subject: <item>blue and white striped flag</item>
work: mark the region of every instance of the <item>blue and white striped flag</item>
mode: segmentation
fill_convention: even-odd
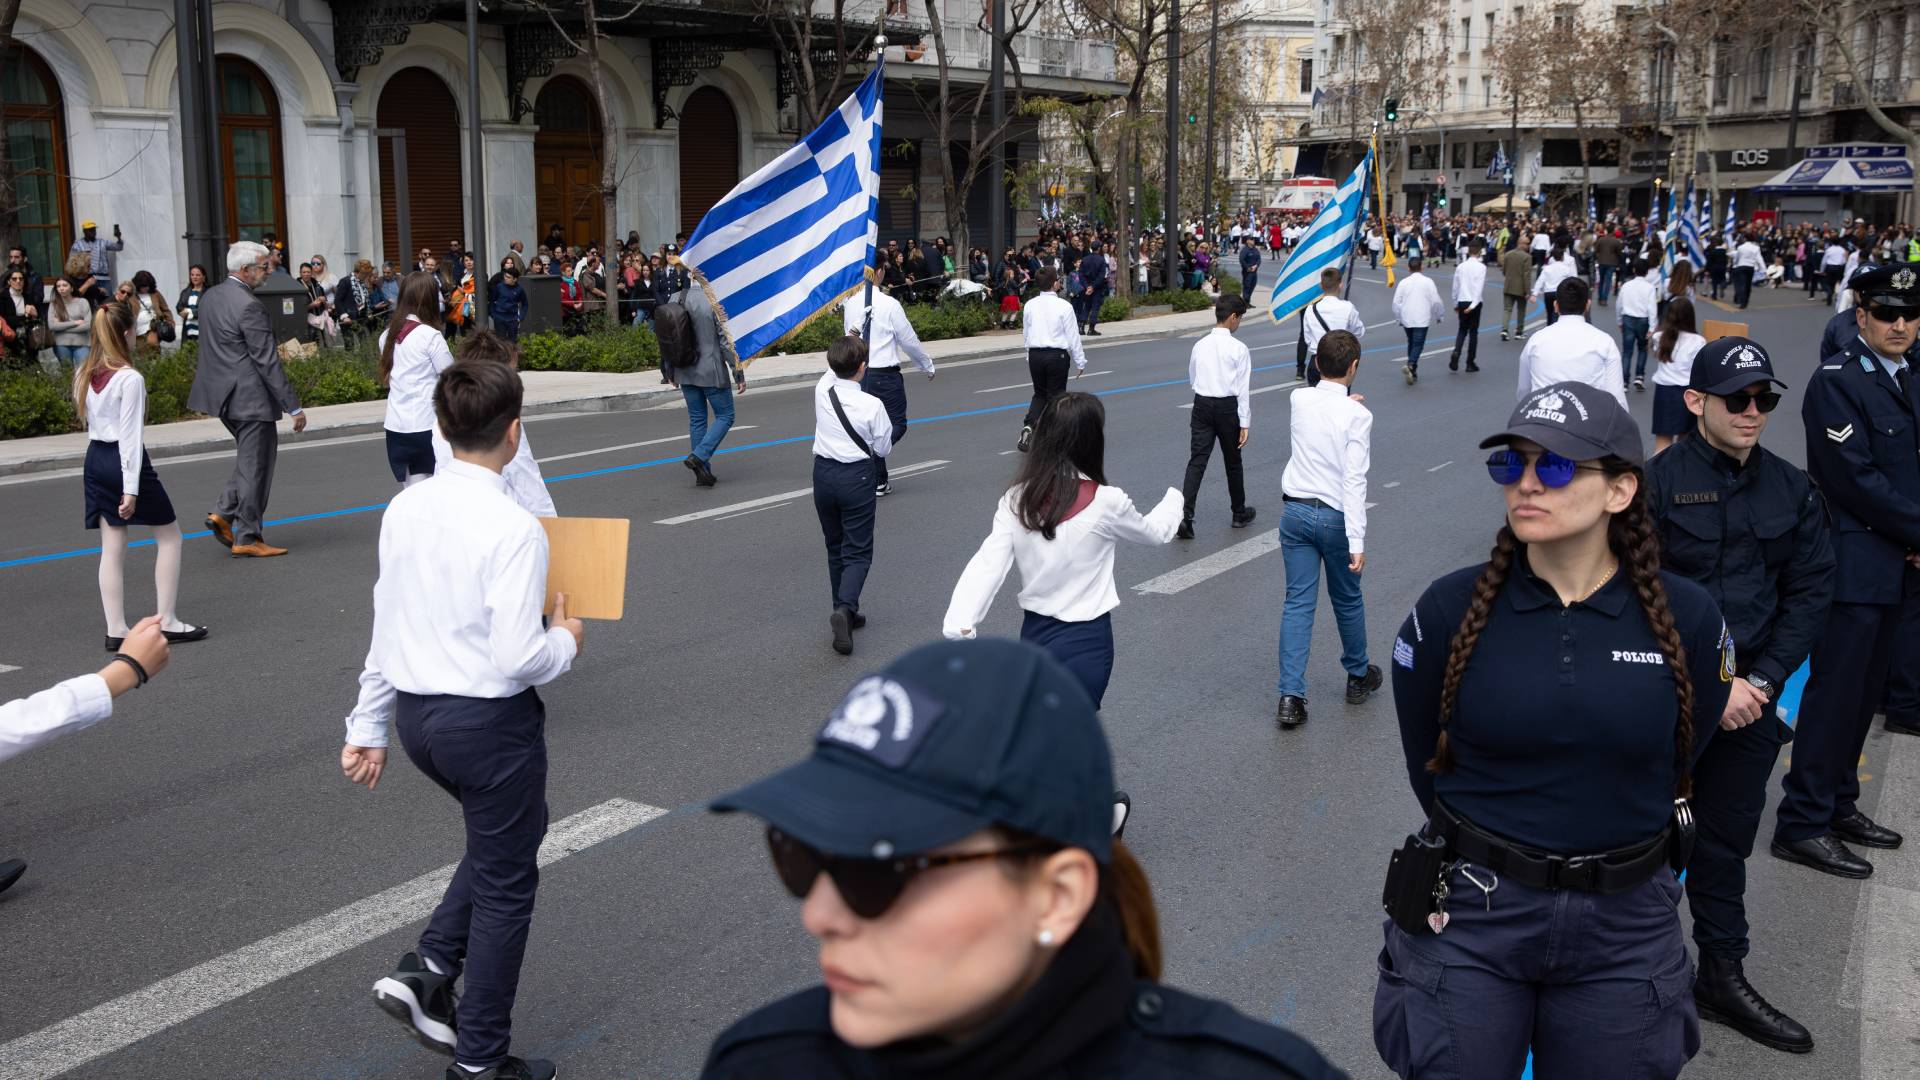
[[[1590,193],[1588,201],[1588,217],[1590,222],[1598,222],[1596,206],[1594,197]]]
[[[1701,228],[1699,199],[1690,178],[1685,206],[1680,223],[1680,234],[1685,248],[1686,256],[1696,270],[1704,269],[1705,251]]]
[[[1496,150],[1485,175],[1489,179],[1497,179],[1502,177],[1509,166],[1504,147],[1503,141],[1496,144]]]
[[[881,76],[877,66],[850,97],[811,134],[739,184],[703,217],[680,258],[696,282],[705,286],[721,316],[721,330],[741,362],[752,359],[863,285],[876,245],[882,125]]]
[[[1352,249],[1365,206],[1368,179],[1374,155],[1370,149],[1347,179],[1342,183],[1296,243],[1280,270],[1270,296],[1269,314],[1276,324],[1302,309],[1320,294],[1320,273],[1329,266],[1342,268]]]
[[[1730,192],[1728,199],[1723,228],[1724,241],[1728,248],[1735,246],[1737,230],[1737,213],[1734,193]]]

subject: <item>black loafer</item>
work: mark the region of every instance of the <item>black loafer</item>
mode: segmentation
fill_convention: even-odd
[[[1770,851],[1776,858],[1803,865],[1834,876],[1858,880],[1871,877],[1874,870],[1872,864],[1851,851],[1838,837],[1830,833],[1803,840],[1787,842],[1776,839],[1770,844]]]
[[[1181,521],[1176,531],[1176,537],[1180,539],[1189,540],[1194,538],[1195,534],[1193,526],[1193,518],[1189,517],[1185,517]]]
[[[125,639],[121,637],[106,636],[104,639],[105,651],[112,653],[117,653],[121,648]]]
[[[1305,724],[1308,718],[1306,699],[1297,696],[1287,695],[1280,699],[1277,712],[1277,722],[1282,729],[1291,730]]]
[[[1863,813],[1857,811],[1848,817],[1833,822],[1833,832],[1843,840],[1852,844],[1883,849],[1895,849],[1900,847],[1903,841],[1902,835],[1875,822]]]
[[[1257,513],[1256,508],[1247,505],[1244,510],[1233,515],[1231,521],[1231,527],[1236,529],[1245,528],[1253,522]]]
[[[830,625],[833,635],[832,646],[835,652],[841,655],[851,655],[853,651],[852,628],[852,611],[844,606],[836,606],[830,616]]]
[[[204,640],[210,632],[206,626],[193,626],[187,630],[178,632],[162,630],[163,635],[170,644],[177,644]]]

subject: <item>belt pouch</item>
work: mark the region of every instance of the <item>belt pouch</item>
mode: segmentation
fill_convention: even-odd
[[[1383,909],[1395,925],[1411,936],[1432,936],[1434,932],[1427,917],[1436,911],[1437,886],[1450,860],[1447,843],[1442,839],[1431,839],[1411,833],[1402,848],[1391,854],[1382,897]]]

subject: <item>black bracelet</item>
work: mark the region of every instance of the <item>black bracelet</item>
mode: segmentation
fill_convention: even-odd
[[[109,662],[117,661],[125,663],[133,669],[137,678],[136,688],[143,686],[149,681],[149,675],[145,668],[134,658],[124,653],[115,653]]]

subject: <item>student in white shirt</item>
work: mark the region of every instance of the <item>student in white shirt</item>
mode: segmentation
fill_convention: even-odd
[[[455,362],[440,329],[438,284],[431,274],[416,271],[402,279],[389,328],[379,334],[380,382],[389,389],[384,422],[387,457],[396,482],[409,487],[434,474],[436,463],[433,445],[435,387],[440,374]]]
[[[1764,260],[1758,244],[1754,242],[1750,234],[1742,233],[1733,255],[1732,262],[1735,306],[1739,309],[1747,309],[1755,277],[1764,274]]]
[[[1827,302],[1832,303],[1836,301],[1836,291],[1842,279],[1848,256],[1848,249],[1842,242],[1839,236],[1835,235],[1829,239],[1823,253],[1821,262],[1822,282],[1827,290]]]
[[[882,400],[862,390],[860,380],[866,369],[867,345],[851,333],[835,341],[828,351],[829,371],[817,382],[814,394],[813,497],[826,545],[832,607],[830,618],[834,651],[845,656],[853,652],[852,631],[866,625],[859,603],[873,555],[876,497],[875,473],[892,446],[893,423]]]
[[[1621,354],[1621,381],[1623,386],[1637,377],[1644,377],[1649,355],[1649,335],[1657,314],[1660,298],[1660,288],[1655,269],[1645,259],[1633,262],[1633,278],[1622,285],[1619,294],[1618,320]],[[1637,352],[1637,371],[1635,362]]]
[[[118,653],[95,673],[74,677],[26,698],[11,700],[0,706],[0,763],[60,736],[86,728],[112,715],[113,700],[163,671],[169,660],[169,644],[161,628],[161,616],[153,615],[142,620],[128,631]],[[28,864],[18,859],[0,859],[0,892],[4,892],[22,877]]]
[[[1311,361],[1320,340],[1326,333],[1336,330],[1345,330],[1362,339],[1367,329],[1356,306],[1339,296],[1342,283],[1341,270],[1330,266],[1322,271],[1320,279],[1322,295],[1300,312],[1301,332],[1295,378],[1305,378],[1311,387],[1321,379],[1320,371]]]
[[[1590,293],[1586,280],[1575,276],[1562,281],[1554,295],[1561,318],[1555,323],[1529,337],[1519,359],[1517,397],[1522,399],[1541,387],[1564,381],[1580,381],[1612,394],[1626,408],[1624,385],[1613,377],[1621,362],[1619,349],[1612,336],[1587,322]],[[1624,312],[1626,290],[1622,290]]]
[[[1049,404],[1066,390],[1069,363],[1077,375],[1084,372],[1086,361],[1080,334],[1080,325],[1072,305],[1058,294],[1058,277],[1052,270],[1043,268],[1035,278],[1039,293],[1025,304],[1021,314],[1023,334],[1034,391],[1016,447],[1022,452],[1029,451],[1035,431],[1046,414]]]
[[[1476,236],[1465,242],[1466,253],[1459,261],[1452,283],[1452,297],[1459,322],[1458,332],[1449,361],[1449,371],[1459,370],[1463,347],[1466,354],[1466,371],[1473,374],[1480,370],[1477,364],[1477,346],[1483,309],[1483,294],[1487,267],[1484,261],[1484,240]]]
[[[1306,672],[1322,564],[1327,574],[1327,590],[1342,641],[1347,703],[1360,704],[1382,684],[1381,670],[1368,662],[1360,576],[1365,564],[1366,478],[1370,463],[1371,414],[1351,392],[1360,359],[1359,339],[1346,331],[1333,331],[1320,342],[1321,384],[1292,391],[1290,455],[1281,480],[1285,502],[1280,530],[1286,585],[1279,644],[1278,723],[1287,730],[1307,721]]]
[[[1098,397],[1081,393],[1062,394],[1009,490],[1000,498],[990,532],[957,581],[943,621],[943,634],[950,639],[973,638],[1012,566],[1020,567],[1021,638],[1046,650],[1081,682],[1098,710],[1112,672],[1115,649],[1110,612],[1120,604],[1113,575],[1115,545],[1121,540],[1158,545],[1169,543],[1180,520],[1181,494],[1169,487],[1155,508],[1143,517],[1123,490],[1107,484],[1104,469],[1104,409]]]
[[[1190,423],[1190,455],[1183,482],[1183,513],[1177,536],[1191,540],[1197,499],[1216,441],[1220,447],[1228,488],[1233,528],[1244,528],[1255,519],[1256,509],[1247,503],[1241,452],[1250,434],[1250,350],[1235,337],[1248,306],[1242,296],[1227,293],[1215,300],[1216,327],[1194,344],[1189,357],[1189,378],[1194,394]]]
[[[1413,385],[1417,378],[1417,368],[1430,327],[1440,320],[1445,310],[1434,282],[1422,272],[1422,256],[1414,255],[1407,260],[1408,275],[1396,285],[1392,300],[1392,307],[1396,320],[1406,333],[1409,353],[1403,374],[1407,385]]]
[[[374,789],[385,768],[391,720],[411,762],[458,801],[465,822],[466,852],[418,943],[374,989],[376,1002],[427,1044],[453,1055],[458,1070],[523,1080],[553,1080],[552,1063],[511,1057],[510,1016],[538,886],[537,853],[547,828],[545,710],[536,689],[570,670],[583,644],[583,625],[566,614],[565,596],[554,596],[551,627],[543,628],[548,558],[547,535],[533,517],[507,496],[501,474],[519,448],[522,387],[518,374],[494,361],[456,363],[441,376],[434,395],[437,422],[454,449],[453,463],[395,496],[382,517],[372,639],[339,761],[347,780]],[[465,969],[466,983],[455,1004],[454,985]]]
[[[1706,344],[1705,338],[1697,332],[1695,308],[1691,299],[1677,295],[1667,303],[1661,324],[1656,351],[1657,362],[1652,378],[1655,390],[1651,426],[1655,439],[1655,454],[1661,452],[1680,438],[1693,433],[1697,420],[1686,403],[1686,390],[1690,383],[1694,358]]]
[[[517,504],[536,517],[556,517],[557,510],[545,486],[542,473],[532,451],[523,425],[516,455],[502,470],[506,493]],[[469,334],[464,340],[461,357],[463,361],[488,361],[500,363],[517,372],[520,353],[518,345],[488,330]],[[452,447],[436,424],[432,432],[436,471],[446,468],[454,460]]]
[[[891,424],[890,443],[897,445],[908,428],[907,403],[902,372],[902,359],[911,359],[932,380],[936,374],[934,362],[921,343],[900,302],[882,291],[870,288],[872,319],[869,327],[867,302],[858,294],[845,303],[844,326],[847,333],[860,334],[867,345],[867,370],[861,381],[861,390],[883,402]],[[884,451],[874,458],[875,494],[882,497],[891,492]]]
[[[1557,322],[1558,314],[1553,298],[1560,282],[1577,275],[1577,264],[1564,248],[1555,246],[1551,255],[1536,277],[1531,292],[1532,299],[1544,299],[1544,306],[1548,327]]]
[[[128,631],[124,597],[124,574],[130,524],[151,527],[156,550],[154,581],[162,631],[169,642],[180,643],[205,639],[209,630],[183,622],[176,613],[183,538],[169,497],[143,445],[146,386],[142,374],[133,368],[130,353],[133,318],[129,305],[108,304],[93,314],[89,354],[75,369],[71,391],[76,411],[88,427],[88,450],[83,471],[85,526],[102,532],[98,585],[106,624],[105,651],[118,652]]]

